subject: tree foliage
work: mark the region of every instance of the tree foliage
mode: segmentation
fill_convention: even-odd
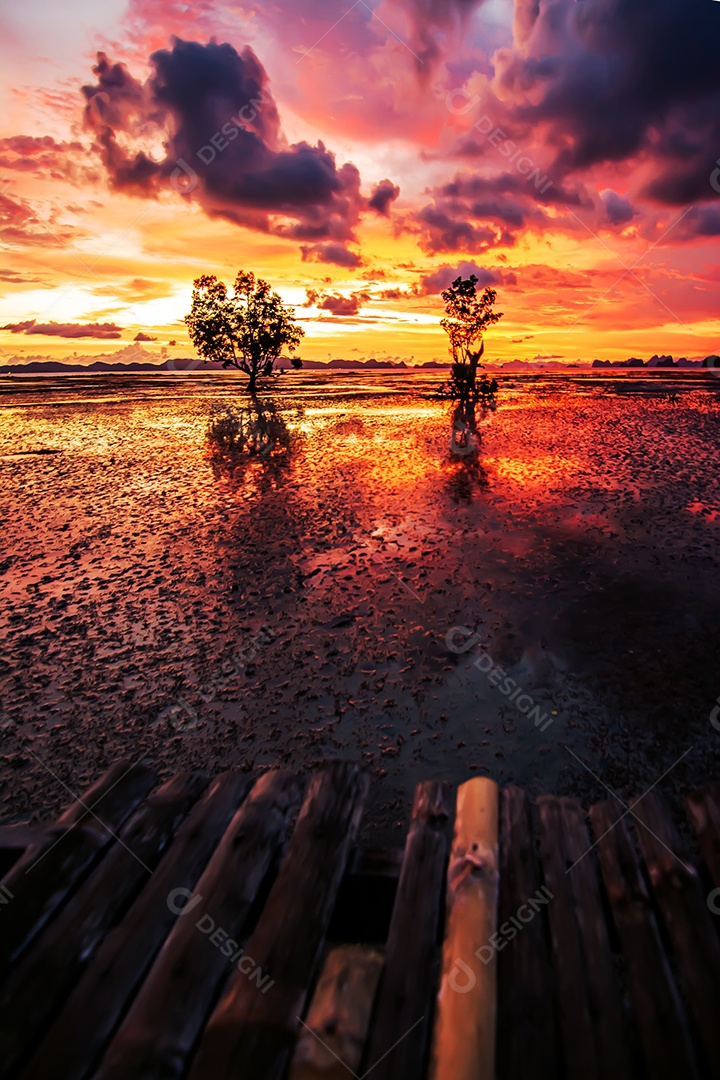
[[[494,407],[498,386],[495,379],[489,381],[485,375],[478,381],[477,372],[484,349],[483,335],[488,327],[499,321],[503,314],[494,310],[496,291],[487,288],[479,295],[477,291],[477,278],[474,274],[467,278],[457,277],[448,289],[442,292],[447,314],[441,321],[441,325],[448,335],[453,360],[450,381],[439,388],[441,395],[458,402],[467,410],[468,424],[474,425],[474,406],[479,402],[485,407]]]
[[[269,283],[250,272],[239,271],[235,280],[233,293],[229,294],[226,285],[213,275],[203,275],[194,281],[191,310],[185,321],[191,341],[203,360],[220,362],[224,368],[235,367],[249,375],[249,391],[255,392],[257,379],[279,373],[275,366],[284,346],[292,354],[304,336],[304,330],[296,324],[293,308],[285,305],[277,292],[271,291]],[[300,358],[290,357],[294,368],[302,367]]]
[[[479,295],[477,291],[477,277],[473,274],[467,279],[459,277],[454,280],[449,288],[441,293],[446,309],[446,317],[441,320],[441,325],[448,335],[454,364],[469,364],[475,371],[484,347],[476,348],[477,343],[481,343],[486,328],[499,321],[503,314],[493,310],[496,299],[496,291],[487,288]]]

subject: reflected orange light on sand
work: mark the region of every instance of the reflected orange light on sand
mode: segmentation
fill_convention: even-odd
[[[570,457],[566,455],[544,454],[538,451],[538,456],[530,457],[513,457],[509,456],[493,457],[483,457],[483,463],[489,471],[496,473],[498,477],[523,487],[552,487],[570,477],[577,476],[584,466],[580,457]]]
[[[409,406],[377,405],[365,403],[359,418],[356,413],[351,420],[347,409],[329,405],[305,409],[301,419],[287,425],[305,436],[294,462],[298,475],[302,475],[304,485],[323,484],[329,469],[338,479],[338,484],[350,482],[353,496],[360,505],[366,502],[368,496],[381,491],[397,493],[424,486],[425,481],[443,471],[445,462],[435,453],[429,453],[424,434],[427,424],[437,417],[437,403],[417,402]]]

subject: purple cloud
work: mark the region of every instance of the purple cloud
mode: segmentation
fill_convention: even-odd
[[[155,73],[142,85],[122,64],[112,63],[101,53],[94,69],[97,84],[84,86],[86,126],[94,133],[97,147],[112,186],[136,195],[155,197],[163,186],[173,186],[181,195],[198,200],[207,213],[247,227],[308,243],[309,258],[356,266],[360,258],[347,252],[346,244],[355,240],[355,226],[367,203],[360,194],[360,175],[353,164],[338,165],[333,154],[321,142],[288,144],[283,140],[277,108],[262,64],[248,46],[238,53],[230,44],[204,44],[176,39],[171,50],[158,50],[150,57]],[[142,150],[129,151],[127,142],[137,131],[155,129],[163,135],[166,148],[164,160],[156,161]]]
[[[72,339],[86,338],[105,339],[117,339],[121,337],[122,329],[113,323],[87,323],[83,324],[50,322],[46,324],[41,324],[32,319],[19,323],[3,325],[0,329],[9,331],[15,334],[54,336]]]

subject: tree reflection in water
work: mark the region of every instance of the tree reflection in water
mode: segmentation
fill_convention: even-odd
[[[446,486],[448,493],[453,501],[459,504],[470,504],[474,493],[487,487],[489,482],[486,471],[480,462],[481,435],[478,429],[474,403],[461,402],[453,409],[450,448],[451,461],[456,462],[457,467],[448,479]]]
[[[278,474],[290,461],[293,438],[285,420],[272,402],[264,401],[253,395],[245,405],[238,407],[216,404],[212,406],[207,433],[212,467],[216,476],[242,478],[249,467],[260,466],[263,472]]]

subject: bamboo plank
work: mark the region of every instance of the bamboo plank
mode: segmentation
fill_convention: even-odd
[[[207,784],[207,778],[199,774],[187,774],[172,779],[152,794],[122,829],[119,838],[105,858],[79,889],[71,905],[67,905],[17,967],[4,986],[0,1000],[0,1077],[8,1077],[31,1052],[100,941],[120,917],[153,870],[180,822]]]
[[[0,881],[30,846],[37,843],[47,836],[47,826],[30,826],[22,824],[0,826]]]
[[[289,1062],[320,957],[339,887],[361,817],[369,782],[354,762],[330,762],[313,777],[288,850],[247,949],[260,971],[268,973],[274,984],[267,996],[247,974],[235,972],[207,1026],[190,1073],[191,1080],[226,1080],[239,1075],[253,1076],[254,1080],[280,1080]]]
[[[326,959],[293,1056],[288,1080],[347,1080],[348,1074],[357,1074],[368,1032],[373,1004],[383,964],[383,955],[376,950],[362,946],[345,945],[331,950]]]
[[[190,897],[168,894],[168,903],[185,911],[175,924],[95,1074],[96,1080],[125,1080],[129,1077],[141,1077],[145,1080],[168,1080],[184,1076],[189,1058],[220,989],[233,964],[243,961],[240,943],[252,907],[286,831],[288,820],[299,800],[302,785],[290,771],[270,771],[259,778],[228,827],[218,847]]]
[[[377,999],[370,1037],[362,1063],[363,1075],[372,1072],[373,1080],[386,1080],[423,1075],[430,1030],[430,1021],[437,984],[439,952],[438,944],[452,815],[451,788],[445,783],[425,782],[416,787],[410,827],[406,841],[401,872],[386,947],[386,962]]]
[[[22,824],[0,826],[0,852],[18,852],[22,854],[32,845],[37,844],[46,839],[49,828],[38,825],[34,826]]]
[[[630,992],[650,1080],[677,1080],[678,1076],[693,1078],[698,1076],[694,1054],[689,1039],[682,1006],[661,942],[650,899],[642,875],[639,859],[624,819],[626,815],[616,802],[604,802],[591,807],[590,816],[598,847],[601,870],[627,966]]]
[[[22,1074],[22,1080],[43,1080],[52,1075],[61,1080],[83,1080],[96,1064],[143,977],[177,918],[177,914],[168,903],[168,897],[175,888],[190,890],[196,883],[249,786],[250,780],[237,774],[227,773],[217,778],[181,826],[160,865],[123,920],[107,937],[91,960],[82,978],[71,994],[40,1048]]]
[[[673,946],[674,957],[682,988],[698,1029],[711,1074],[720,1078],[720,943],[695,869],[667,810],[659,796],[652,791],[636,803],[634,809],[635,824],[652,888]]]
[[[530,802],[525,792],[516,787],[509,787],[500,792],[500,846],[499,925],[506,935],[513,934],[513,939],[498,957],[498,1077],[502,1080],[555,1080],[559,1074],[553,1008],[554,989],[549,956],[540,913],[519,932],[512,919],[517,919],[518,911],[533,897],[548,898],[541,890],[538,862],[532,828]]]
[[[1,880],[2,894],[12,900],[4,908],[0,928],[0,971],[6,974],[21,957],[108,847],[123,824],[156,783],[156,775],[144,766],[121,762],[114,766],[78,800],[65,810],[38,842],[31,844]]]
[[[438,996],[429,1074],[431,1080],[493,1080],[495,1074],[496,960],[499,850],[498,845],[498,784],[487,778],[474,778],[460,786],[458,791],[454,834],[448,869],[445,929],[440,987]]]

